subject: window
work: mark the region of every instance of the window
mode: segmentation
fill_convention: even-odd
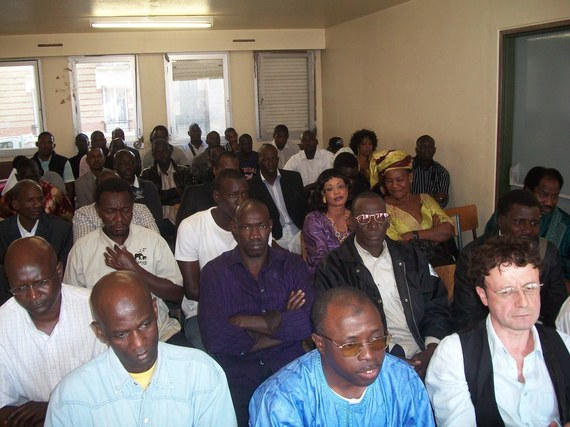
[[[306,52],[255,52],[255,68],[257,99],[257,113],[258,137],[262,140],[271,140],[275,125],[284,124],[289,128],[290,139],[300,137],[301,133],[306,130],[314,128],[315,118],[314,54],[311,50]]]
[[[169,54],[165,55],[165,66],[168,122],[172,141],[180,144],[189,140],[188,133],[189,124],[197,122],[202,130],[204,140],[207,133],[215,130],[222,135],[230,121],[229,100],[227,54],[223,53],[214,53],[210,54]]]
[[[128,141],[132,141],[142,134],[139,117],[136,63],[134,55],[124,56],[74,57],[70,58],[70,64],[74,112],[74,124],[76,134],[82,132],[89,135],[96,130],[102,130],[109,139],[114,128],[120,127],[125,132],[125,136]]]
[[[35,150],[35,144],[38,135],[43,129],[42,112],[38,69],[40,64],[35,59],[28,61],[0,62],[0,147],[2,157],[12,155],[7,150],[28,148]]]

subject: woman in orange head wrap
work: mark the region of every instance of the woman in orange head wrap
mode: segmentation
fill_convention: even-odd
[[[403,151],[393,150],[385,150],[373,154],[370,166],[370,178],[372,187],[379,181],[384,189],[386,196],[387,211],[390,215],[390,226],[386,234],[392,239],[410,242],[423,251],[434,266],[454,262],[453,256],[446,252],[442,253],[438,244],[452,239],[454,232],[451,220],[432,197],[426,194],[411,194],[411,184],[413,180],[412,167],[412,157]]]

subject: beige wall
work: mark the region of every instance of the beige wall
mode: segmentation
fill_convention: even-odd
[[[139,80],[143,134],[147,140],[149,132],[158,124],[166,124],[167,119],[163,56],[163,52],[184,52],[225,51],[230,52],[229,69],[231,100],[231,124],[241,133],[250,133],[255,139],[256,131],[253,50],[266,50],[324,49],[324,30],[278,30],[187,32],[140,32],[118,33],[8,36],[0,37],[0,59],[29,58],[41,57],[41,74],[43,102],[46,128],[56,136],[57,152],[69,156],[75,155],[74,132],[68,69],[68,56],[106,54],[138,54]],[[63,43],[62,47],[39,48],[38,43]],[[235,42],[234,39],[254,39],[246,43]],[[318,76],[316,84],[321,84]]]
[[[570,18],[570,2],[566,0],[414,0],[401,5],[326,30],[326,49],[322,54],[324,139],[338,134],[347,140],[354,130],[365,127],[374,129],[380,138],[379,148],[398,148],[412,151],[418,136],[427,133],[436,139],[438,150],[435,158],[451,171],[451,206],[477,202],[482,227],[493,209],[495,174],[498,79],[498,34],[501,30]]]

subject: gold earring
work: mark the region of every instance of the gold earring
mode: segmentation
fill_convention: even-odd
[[[325,204],[326,205],[327,204],[326,197],[323,195],[322,200],[324,205]]]

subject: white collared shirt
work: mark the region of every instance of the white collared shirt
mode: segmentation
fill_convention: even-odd
[[[290,158],[283,168],[284,169],[300,172],[304,186],[314,183],[317,179],[320,173],[327,169],[332,168],[334,159],[334,155],[330,152],[321,148],[317,148],[313,159],[307,159],[305,151],[301,151]]]
[[[524,357],[523,368],[524,383],[518,382],[518,371],[515,359],[509,354],[494,330],[489,314],[486,321],[486,325],[493,370],[494,391],[499,413],[506,426],[546,426],[554,420],[559,420],[556,396],[545,362],[537,330],[533,325],[531,331],[534,341],[534,349]],[[457,334],[452,334],[441,341],[430,361],[426,377],[426,386],[435,414],[439,426],[467,426],[476,424],[475,411],[469,392],[465,377],[463,355],[460,339]],[[559,332],[567,348],[570,349],[570,336]]]
[[[294,224],[288,213],[285,203],[282,189],[280,181],[281,175],[278,169],[277,171],[277,176],[273,184],[269,183],[264,176],[262,171],[260,171],[260,176],[262,181],[265,185],[269,192],[279,212],[281,226],[285,227],[290,224]]]
[[[403,348],[407,358],[411,358],[420,351],[419,347],[407,324],[402,303],[398,290],[393,268],[392,260],[385,241],[382,242],[383,249],[378,259],[372,255],[358,243],[355,238],[355,246],[365,266],[369,271],[380,293],[387,323],[387,329],[392,336],[391,347],[395,344],[399,344]]]
[[[37,220],[32,228],[29,232],[23,227],[20,221],[19,214],[17,216],[17,223],[20,234],[22,238],[28,237],[35,236],[39,222],[39,219]]]

